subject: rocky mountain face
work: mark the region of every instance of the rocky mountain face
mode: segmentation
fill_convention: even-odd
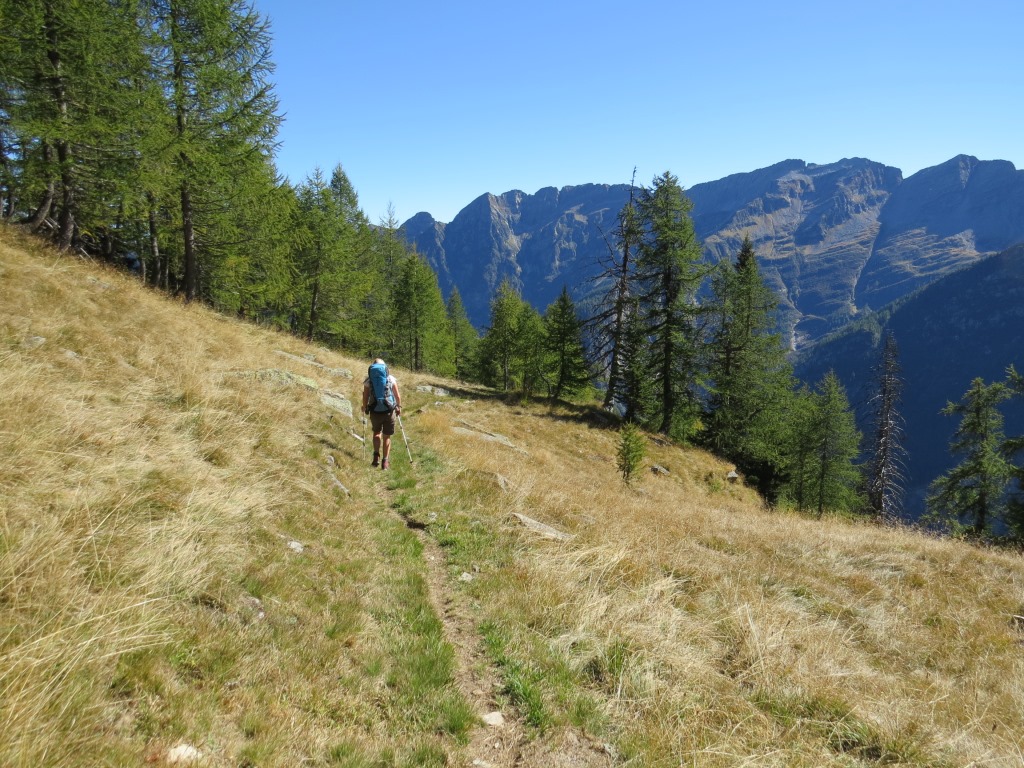
[[[779,293],[782,310],[781,322],[797,348],[819,338],[869,309],[875,309],[953,271],[1024,240],[1024,175],[1010,163],[961,156],[903,179],[900,170],[857,157],[822,166],[791,159],[763,169],[693,186],[687,192],[694,204],[692,216],[708,260],[734,257],[745,234],[753,239],[764,274]],[[594,185],[542,189],[532,195],[517,191],[479,196],[446,225],[421,212],[404,224],[406,236],[436,269],[446,294],[457,286],[475,326],[486,327],[492,294],[504,277],[512,280],[526,300],[543,312],[565,284],[582,304],[602,291],[593,281],[607,255],[617,213],[628,199],[629,185]]]
[[[1007,366],[1015,365],[1018,371],[1024,370],[1024,244],[985,259],[966,269],[944,277],[883,310],[861,318],[808,348],[795,358],[797,376],[809,384],[819,381],[830,368],[839,376],[856,411],[866,447],[871,442],[870,404],[878,385],[872,370],[877,364],[885,331],[892,331],[899,347],[904,389],[901,412],[905,420],[905,437],[908,517],[917,517],[924,509],[924,501],[930,482],[956,465],[963,457],[951,456],[948,445],[959,419],[939,414],[947,402],[958,402],[976,377],[992,382],[1005,379]],[[1006,405],[1007,435],[1024,435],[1024,402]]]

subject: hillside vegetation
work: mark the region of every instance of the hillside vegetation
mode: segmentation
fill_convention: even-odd
[[[871,766],[1018,766],[1024,760],[1024,560],[1015,554],[827,516],[820,521],[765,509],[752,490],[726,482],[729,466],[706,454],[649,438],[647,462],[667,469],[624,484],[616,469],[617,431],[597,408],[509,402],[486,390],[400,371],[409,451],[398,434],[390,473],[370,468],[361,420],[344,415],[344,400],[357,402],[366,363],[157,295],[117,272],[36,246],[6,228],[0,231],[0,766],[111,766],[192,762],[212,766]]]

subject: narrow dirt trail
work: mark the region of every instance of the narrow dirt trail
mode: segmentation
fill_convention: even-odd
[[[553,729],[539,736],[527,728],[520,714],[513,708],[502,704],[499,692],[503,686],[500,673],[487,652],[468,597],[455,587],[444,551],[423,525],[409,518],[399,515],[408,528],[417,536],[422,545],[430,605],[442,624],[445,638],[454,650],[455,662],[454,678],[456,685],[482,722],[471,731],[463,762],[458,763],[459,768],[610,768],[615,762],[609,748],[569,727]]]
[[[427,531],[413,527],[423,546],[431,604],[443,625],[445,637],[455,652],[455,683],[483,723],[472,731],[467,749],[467,766],[479,768],[513,768],[523,765],[520,752],[529,739],[517,713],[507,708],[502,709],[497,695],[502,686],[500,675],[488,656],[478,629],[463,594],[451,587],[444,552]],[[501,722],[493,725],[488,722],[500,713]]]

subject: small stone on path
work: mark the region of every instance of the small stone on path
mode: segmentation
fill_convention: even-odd
[[[288,547],[295,552],[299,554],[303,553],[304,549],[303,545],[297,541],[291,541],[288,543]]]

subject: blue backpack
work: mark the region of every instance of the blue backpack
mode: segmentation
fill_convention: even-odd
[[[369,366],[368,373],[370,388],[370,395],[368,403],[370,410],[380,413],[388,413],[394,410],[396,403],[389,380],[389,371],[384,363],[376,363]]]

